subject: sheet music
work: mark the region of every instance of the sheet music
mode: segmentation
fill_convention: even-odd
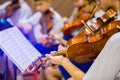
[[[34,61],[39,57],[41,57],[41,55],[30,43],[19,30],[17,27],[12,27],[14,28],[10,28],[1,32],[0,33],[0,47],[13,62],[21,71],[22,72],[24,72],[30,64]]]

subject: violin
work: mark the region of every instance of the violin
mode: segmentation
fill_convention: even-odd
[[[62,33],[63,31],[64,35],[65,36],[66,36],[78,29],[82,28],[84,24],[83,24],[81,20],[84,19],[82,20],[86,21],[91,18],[92,18],[98,7],[99,6],[95,5],[92,10],[91,12],[87,12],[82,8],[77,14],[78,19],[65,25],[61,30]]]
[[[53,40],[51,36],[48,35],[50,35],[49,33],[53,26],[53,20],[52,22],[53,18],[52,15],[53,17],[53,13],[49,10],[47,10],[42,16],[40,20],[40,23],[42,27],[40,30],[41,33],[42,31],[42,34],[45,34],[49,36],[46,38],[46,40],[47,40],[45,45],[46,47],[50,47],[52,44],[54,40],[54,38]]]
[[[108,24],[104,23],[107,22],[116,15],[116,12],[115,12],[111,9],[107,11],[102,17],[107,14],[107,16],[110,16],[106,18],[105,17],[103,18],[107,20],[105,21],[106,22],[102,21],[104,25],[100,26],[102,25],[97,23],[100,21],[96,21],[96,23],[92,24],[89,29],[91,29],[91,31],[87,30],[90,31],[88,32],[85,30],[84,30],[77,36],[69,40],[67,44],[68,49],[67,50],[68,56],[76,62],[81,63],[87,62],[95,59],[100,52],[103,48],[108,39],[114,34],[120,31],[119,30],[120,28],[118,26],[120,25],[120,21],[114,21],[109,24],[107,23]],[[111,15],[108,15],[108,11],[109,13]],[[91,33],[90,32],[93,32],[93,34]]]
[[[40,24],[46,28],[47,32],[43,32],[43,34],[48,34],[49,30],[52,29],[53,25],[52,19],[53,13],[49,10],[48,10],[44,13],[43,14],[40,20]],[[44,25],[44,23],[45,23],[45,24]]]
[[[101,30],[93,35],[77,36],[75,38],[68,41],[68,46],[67,44],[68,49],[67,52],[69,57],[75,61],[75,62],[82,63],[88,62],[94,60],[103,48],[105,45],[108,39],[114,34],[120,31],[120,26],[119,28],[120,24],[120,21],[115,21],[111,23],[100,29]]]
[[[112,9],[108,9],[104,15],[97,19],[97,23],[101,26],[103,26],[115,20],[116,19],[116,15],[117,15],[116,11],[115,11]]]
[[[66,25],[62,28],[61,32],[65,33],[64,34],[64,36],[66,36],[78,29],[80,29],[83,25],[80,19],[78,19],[74,21],[67,24],[64,24]],[[79,18],[80,17],[86,21],[86,19],[87,21],[90,15],[90,13],[88,13],[84,12],[86,11],[80,10],[78,14],[79,14]]]
[[[6,14],[6,18],[11,17],[16,10],[20,8],[20,4],[19,1],[13,1],[12,4],[11,4],[6,7],[6,12],[7,10]]]
[[[110,23],[114,21],[116,18],[117,12],[112,9],[108,9],[104,15],[98,18],[97,19],[94,23],[92,20],[88,20],[92,23],[91,24],[89,27],[83,19],[82,22],[85,26],[87,30],[86,32],[85,28],[82,32],[81,34],[81,32],[77,35],[81,36],[79,35],[84,35],[85,32],[88,36],[91,32],[94,36],[94,33],[98,31],[98,30],[104,26],[105,26]]]

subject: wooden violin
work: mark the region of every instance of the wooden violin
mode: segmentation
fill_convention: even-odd
[[[86,34],[89,35],[90,33],[93,34],[99,30],[101,28],[112,22],[116,19],[116,16],[117,12],[112,9],[108,9],[104,15],[98,18],[97,19],[94,23],[92,20],[88,20],[92,23],[91,24],[89,27],[84,20],[81,20],[84,25],[85,25],[85,29],[78,34],[79,36],[82,35]],[[86,28],[87,30],[88,31],[85,30]]]
[[[39,22],[40,22],[40,23],[42,27],[40,30],[40,33],[41,31],[43,35],[44,34],[48,36],[47,38],[46,36],[46,43],[44,45],[47,47],[51,47],[54,41],[55,40],[51,38],[53,37],[49,36],[50,34],[49,33],[50,31],[53,27],[53,21],[52,21],[53,19],[52,15],[53,17],[53,13],[49,10],[47,10],[42,16]]]
[[[71,23],[65,24],[66,25],[62,28],[61,32],[65,33],[64,34],[64,36],[66,36],[78,29],[82,27],[83,25],[80,19],[78,19],[73,22],[69,22]],[[84,10],[80,10],[78,14],[79,14],[79,18],[80,17],[86,21],[86,19],[87,21],[90,15],[90,13],[86,13]]]
[[[90,61],[95,59],[100,52],[103,48],[109,38],[114,34],[120,31],[120,26],[119,28],[120,24],[120,21],[115,21],[111,23],[100,29],[100,32],[97,32],[93,35],[77,36],[74,38],[68,41],[68,43],[67,48],[68,46],[67,53],[69,54],[67,54],[69,58],[73,59],[75,62],[82,63]]]
[[[84,19],[82,20],[86,21],[91,18],[92,18],[98,7],[99,6],[95,4],[93,8],[90,12],[86,12],[84,8],[81,9],[77,14],[78,19],[65,25],[61,30],[62,33],[63,31],[64,35],[65,36],[66,36],[70,34],[76,30],[81,28],[81,26],[82,28],[84,24],[83,24],[81,20]]]
[[[40,20],[40,24],[46,28],[46,30],[48,30],[47,32],[43,32],[43,34],[48,34],[49,30],[51,29],[52,29],[53,25],[52,19],[53,13],[49,10],[47,10],[42,16]],[[45,24],[44,25],[44,23],[45,23]]]

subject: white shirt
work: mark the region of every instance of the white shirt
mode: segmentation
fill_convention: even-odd
[[[32,15],[32,11],[28,4],[24,1],[20,1],[20,8],[14,12],[12,16],[9,18],[8,19],[8,20],[11,24],[16,25],[21,24],[22,21],[27,19]]]
[[[44,34],[43,35],[41,31],[40,33],[40,30],[42,27],[39,22],[42,15],[40,12],[36,12],[35,14],[26,21],[23,23],[28,23],[32,25],[33,27],[34,36],[37,42],[37,43],[41,43],[40,40],[40,38],[42,38]],[[53,18],[52,22],[53,20],[53,27],[50,32],[52,32],[56,34],[57,35],[62,38],[63,36],[63,35],[60,31],[62,28],[64,24],[62,20],[62,17],[54,10],[52,9],[54,8],[50,8],[50,11],[52,11],[54,15],[52,16]],[[58,44],[60,42],[56,41],[55,42],[54,44]]]
[[[77,18],[77,14],[79,10],[79,8],[78,7],[74,8],[74,9],[69,19],[68,18],[68,22],[72,22]]]
[[[0,5],[0,19],[4,18],[6,13],[6,7],[12,3],[12,1],[6,1],[6,2]]]
[[[106,44],[104,48],[99,55],[91,67],[88,71],[86,75],[83,80],[115,80],[115,79],[117,75],[120,70],[120,32],[118,33],[117,33],[110,38]]]

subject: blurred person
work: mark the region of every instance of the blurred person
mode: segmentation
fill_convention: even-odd
[[[12,2],[13,5],[17,3],[18,3],[19,7],[17,9],[16,8],[14,12],[12,12],[12,15],[7,17],[7,20],[12,24],[18,26],[20,23],[21,25],[21,22],[29,18],[30,16],[31,18],[32,12],[32,11],[29,5],[23,0],[13,0],[13,4]],[[12,5],[11,4],[11,6],[12,6]],[[8,7],[9,7],[9,6],[8,5]]]
[[[51,6],[51,0],[35,0],[36,2],[35,1],[36,5],[36,9],[37,11],[38,12],[34,13],[34,15],[25,21],[23,23],[21,27],[19,28],[23,29],[23,31],[27,34],[31,31],[33,30],[33,35],[35,39],[36,40],[32,42],[34,43],[35,41],[35,44],[39,44],[37,45],[42,47],[38,48],[41,53],[44,49],[46,52],[44,53],[48,53],[52,50],[49,49],[52,48],[50,49],[54,48],[55,45],[56,49],[59,43],[59,41],[53,39],[51,35],[53,33],[57,35],[62,38],[63,36],[62,32],[61,34],[60,31],[60,30],[63,26],[64,25],[61,17],[59,13],[54,10]]]
[[[63,35],[60,31],[64,24],[62,20],[62,18],[60,14],[52,8],[51,1],[53,0],[35,0],[36,8],[37,12],[33,14],[34,15],[30,17],[30,18],[25,21],[22,22],[24,23],[20,26],[20,30],[21,28],[26,34],[30,35],[29,37],[31,41],[35,47],[36,48],[41,52],[43,57],[45,56],[45,54],[49,53],[54,50],[57,50],[58,44],[59,46],[59,41],[54,39],[53,38],[51,34],[55,34],[60,37],[61,37],[62,39]],[[49,80],[57,80],[61,79],[61,75],[62,76],[60,71],[59,70],[59,69],[54,70],[50,68],[46,68],[48,69],[44,72],[48,74],[46,74],[46,78]],[[32,35],[32,39],[31,37]]]

